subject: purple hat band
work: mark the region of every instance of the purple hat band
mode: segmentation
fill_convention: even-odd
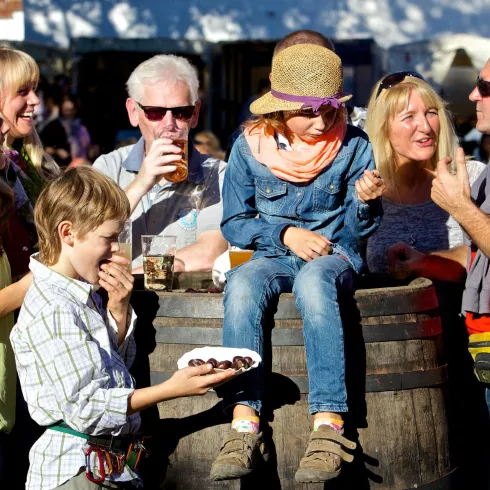
[[[294,95],[282,93],[275,90],[271,88],[271,94],[276,98],[287,101],[294,102],[303,102],[301,109],[311,107],[315,115],[318,115],[321,107],[325,105],[329,105],[337,109],[342,106],[344,106],[344,103],[339,101],[337,97],[341,97],[344,95],[341,91],[333,96],[329,97],[301,96]]]

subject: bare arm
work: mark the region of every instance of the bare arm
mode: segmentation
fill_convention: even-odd
[[[198,395],[203,395],[210,389],[220,383],[229,379],[235,375],[235,370],[229,370],[219,373],[214,373],[212,364],[204,364],[200,366],[184,368],[176,372],[169,380],[157,385],[145,388],[135,390],[128,400],[128,407],[127,416],[152,406],[160,402],[182,397]]]
[[[437,168],[437,172],[432,184],[431,196],[434,202],[454,217],[455,220],[461,225],[473,242],[482,252],[485,256],[490,257],[490,217],[481,211],[473,202],[471,198],[471,191],[464,153],[462,149],[458,148],[456,155],[456,165],[457,171],[456,175],[450,174],[447,168],[448,164],[451,162],[451,158],[445,158],[438,162]]]
[[[389,271],[396,277],[402,279],[409,276],[414,275],[431,279],[454,282],[461,282],[465,280],[468,248],[465,244],[446,251],[440,251],[429,253],[423,253],[412,248],[403,242],[400,242],[386,249],[386,258]]]
[[[208,271],[212,270],[216,258],[228,249],[228,244],[222,235],[221,231],[217,230],[213,230],[204,232],[198,235],[196,242],[177,251],[175,263],[175,272],[190,271]]]
[[[130,203],[130,212],[132,214],[141,200],[152,188],[156,184],[163,179],[166,173],[174,171],[177,168],[172,164],[180,160],[182,149],[172,144],[172,140],[164,138],[153,141],[150,150],[144,160],[135,180],[125,189],[124,189]]]
[[[20,280],[5,288],[0,291],[0,318],[2,318],[11,312],[21,307],[23,301],[28,289],[32,282],[32,273],[30,272]]]

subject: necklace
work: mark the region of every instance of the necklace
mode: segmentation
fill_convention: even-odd
[[[398,188],[394,179],[393,180],[399,204],[402,206],[403,216],[405,223],[405,228],[409,235],[409,240],[408,238],[409,245],[416,249],[417,241],[415,234],[419,228],[424,214],[421,213],[418,219],[415,227],[413,230],[409,227],[408,222],[406,211],[403,207],[407,205],[402,203],[399,192]],[[429,194],[431,188],[429,186]]]

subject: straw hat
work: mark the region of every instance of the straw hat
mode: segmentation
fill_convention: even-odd
[[[343,73],[341,59],[332,51],[321,46],[310,44],[298,44],[285,49],[273,57],[271,91],[250,104],[250,111],[255,115],[267,114],[272,112],[296,110],[307,107],[319,106],[329,104],[335,106],[350,99],[352,95],[343,94]]]

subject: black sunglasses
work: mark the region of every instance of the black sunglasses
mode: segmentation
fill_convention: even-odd
[[[407,77],[414,77],[419,79],[424,80],[423,76],[416,72],[410,71],[401,71],[403,72],[398,72],[391,74],[387,76],[382,80],[380,84],[375,98],[377,99],[383,89],[387,89],[399,84]]]
[[[483,79],[478,76],[477,78],[477,82],[476,84],[478,91],[482,97],[486,97],[490,96],[490,81],[487,81]]]
[[[182,121],[186,121],[192,118],[193,114],[194,114],[195,106],[186,106],[167,108],[163,107],[151,106],[144,106],[136,101],[139,107],[144,111],[146,118],[150,121],[161,121],[166,115],[167,111],[171,111],[172,115],[174,118]]]

